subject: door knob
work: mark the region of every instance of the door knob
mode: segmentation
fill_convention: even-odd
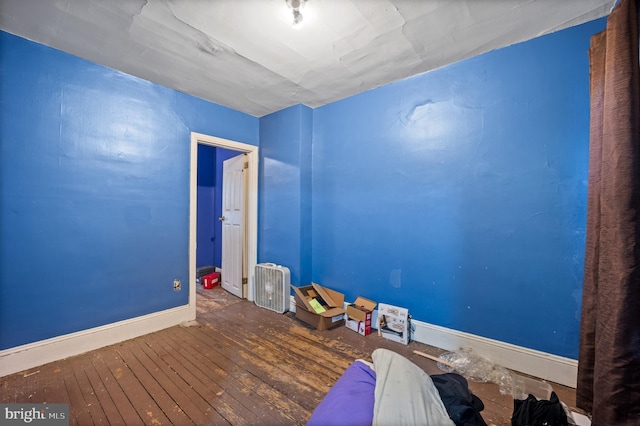
[[[221,218],[220,216],[218,220],[222,222],[226,220],[226,219],[223,215]]]

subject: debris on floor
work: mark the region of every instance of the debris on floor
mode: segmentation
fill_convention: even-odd
[[[454,370],[469,380],[479,382],[489,382],[498,384],[502,395],[507,395],[512,393],[512,376],[506,368],[497,365],[485,358],[475,354],[470,350],[462,350],[457,352],[449,352],[442,354],[438,357],[440,360],[437,364],[440,369],[447,372],[453,372]]]

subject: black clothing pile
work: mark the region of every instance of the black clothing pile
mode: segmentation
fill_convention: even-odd
[[[555,392],[552,392],[549,400],[539,400],[531,394],[524,400],[514,399],[514,410],[512,418],[512,426],[568,426],[568,420],[564,409]]]
[[[444,373],[446,374],[431,375],[431,378],[438,391],[450,418],[458,426],[487,426],[480,413],[484,408],[483,402],[469,390],[467,380],[463,377],[455,373]]]

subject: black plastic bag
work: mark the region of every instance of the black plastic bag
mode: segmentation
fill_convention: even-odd
[[[512,418],[512,426],[568,426],[568,419],[563,407],[556,394],[553,391],[549,400],[537,400],[534,395],[530,395],[524,400],[514,399],[514,410]]]

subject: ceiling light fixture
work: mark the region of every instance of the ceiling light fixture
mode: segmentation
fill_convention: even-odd
[[[292,10],[293,16],[293,28],[298,29],[301,27],[303,19],[303,15],[301,14],[301,10],[305,4],[309,0],[285,0],[288,7]]]

